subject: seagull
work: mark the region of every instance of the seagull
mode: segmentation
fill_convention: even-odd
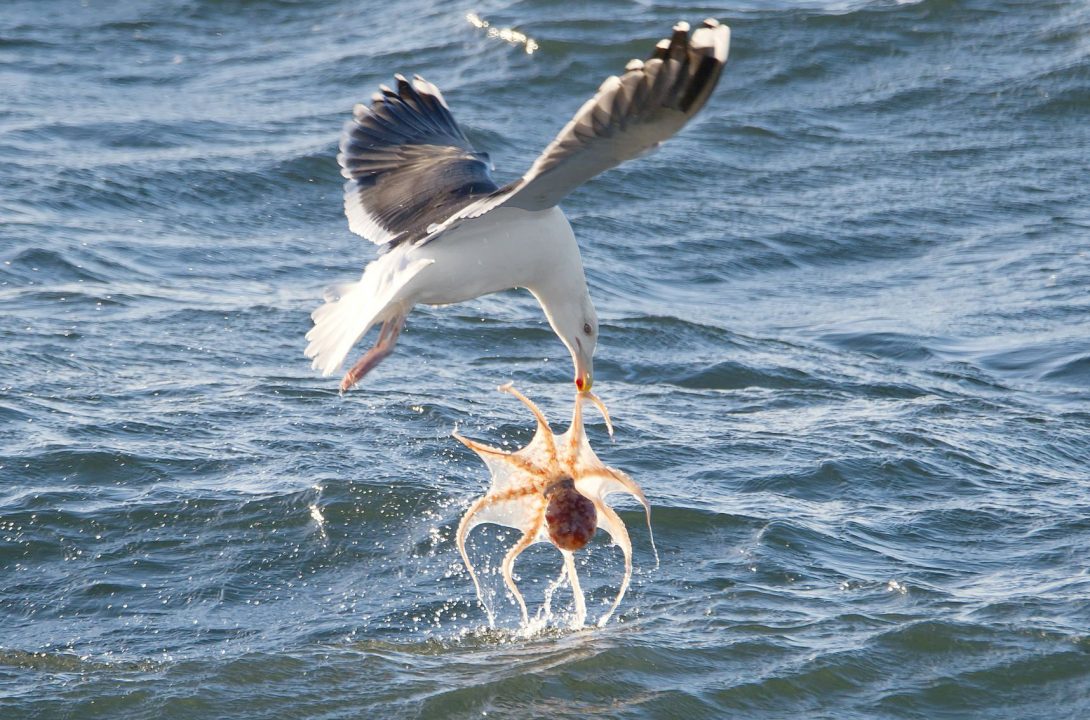
[[[456,122],[438,88],[417,75],[412,81],[396,74],[396,89],[383,85],[368,104],[357,104],[342,134],[337,158],[345,179],[344,204],[350,230],[380,246],[378,258],[367,265],[359,281],[336,286],[326,292],[325,303],[314,311],[305,354],[325,377],[338,371],[353,346],[374,326],[381,324],[376,343],[342,376],[341,392],[347,391],[391,353],[409,312],[418,304],[447,305],[512,288],[526,288],[538,300],[552,328],[573,357],[576,390],[589,394],[593,381],[592,359],[598,340],[598,318],[588,291],[579,249],[568,220],[558,205],[569,193],[598,174],[652,150],[675,133],[703,107],[717,83],[729,51],[730,29],[713,18],[691,33],[688,22],[676,23],[671,36],[658,42],[647,61],[631,60],[622,75],[607,78],[520,179],[500,188],[493,179],[488,155],[475,149]]]

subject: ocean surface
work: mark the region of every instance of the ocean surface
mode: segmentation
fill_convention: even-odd
[[[1078,0],[769,1],[703,5],[677,2],[97,0],[5,0],[0,18],[0,718],[167,720],[198,718],[1090,718],[1090,6]],[[613,412],[615,439],[595,414],[588,429],[597,454],[641,483],[651,503],[658,567],[638,504],[617,500],[635,545],[635,579],[616,616],[605,628],[568,629],[571,593],[558,589],[545,628],[527,633],[496,572],[510,532],[484,525],[470,539],[498,617],[491,629],[453,542],[458,518],[489,483],[486,469],[450,432],[517,448],[534,429],[528,412],[495,386],[513,380],[562,429],[572,409],[571,361],[530,295],[518,290],[451,307],[416,309],[393,357],[344,397],[303,358],[304,336],[326,285],[356,278],[375,248],[346,229],[335,152],[350,109],[398,72],[421,74],[439,86],[476,147],[491,154],[500,183],[517,178],[605,77],[647,51],[676,21],[714,15],[734,29],[729,64],[704,113],[656,153],[602,176],[566,200],[601,319],[595,388]],[[579,561],[592,619],[606,608],[622,575],[621,553],[600,534]],[[534,613],[561,564],[555,549],[539,544],[519,558],[518,577]]]

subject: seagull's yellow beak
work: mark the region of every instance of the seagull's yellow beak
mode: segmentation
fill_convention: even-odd
[[[566,339],[565,343],[571,353],[574,369],[574,383],[578,391],[585,393],[590,392],[593,381],[593,360],[594,346],[592,342],[586,345],[581,337],[575,336],[569,343]]]

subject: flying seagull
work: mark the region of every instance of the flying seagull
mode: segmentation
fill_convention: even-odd
[[[379,257],[366,266],[360,281],[331,288],[324,304],[311,314],[315,325],[307,334],[306,355],[326,377],[339,369],[353,345],[375,325],[381,323],[377,342],[344,376],[340,388],[346,391],[391,353],[408,314],[416,304],[445,305],[516,287],[528,289],[539,301],[550,324],[573,357],[576,389],[589,393],[593,380],[592,358],[598,339],[598,319],[588,292],[579,249],[568,221],[557,204],[583,183],[602,172],[649,151],[678,131],[705,103],[717,83],[729,51],[729,27],[711,18],[690,34],[688,22],[675,25],[671,36],[658,42],[648,61],[630,60],[623,75],[608,77],[521,178],[500,189],[492,178],[488,155],[475,150],[453,117],[438,88],[417,75],[411,82],[397,74],[396,90],[382,85],[369,104],[357,104],[342,136],[338,158],[345,182],[345,210],[351,230],[380,246]]]

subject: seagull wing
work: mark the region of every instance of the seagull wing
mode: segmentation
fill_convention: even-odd
[[[630,61],[623,75],[609,77],[546,148],[522,179],[515,184],[502,204],[529,210],[540,210],[554,206],[578,186],[602,172],[647,152],[674,134],[702,108],[716,85],[727,58],[730,38],[729,27],[709,18],[690,35],[688,23],[680,22],[674,27],[672,36],[659,42],[648,61]]]
[[[397,92],[385,87],[372,97],[372,106],[356,105],[354,120],[347,124],[338,158],[348,182],[345,187],[345,207],[351,229],[378,244],[430,241],[458,223],[480,216],[500,206],[539,211],[554,206],[577,187],[603,171],[645,153],[676,133],[703,107],[717,83],[729,53],[730,29],[710,18],[690,35],[688,22],[677,23],[671,37],[660,41],[647,61],[632,60],[621,77],[609,77],[546,148],[522,178],[499,190],[493,180],[487,155],[474,150],[454,120],[438,89],[417,76],[411,84],[399,75]]]
[[[457,124],[438,88],[417,76],[410,82],[398,74],[396,91],[383,85],[372,97],[370,105],[356,104],[352,119],[344,128],[337,158],[347,182],[344,187],[345,209],[351,230],[377,244],[394,245],[426,236],[429,226],[442,223],[467,205],[494,193],[498,188],[492,177],[488,155],[476,151]]]

